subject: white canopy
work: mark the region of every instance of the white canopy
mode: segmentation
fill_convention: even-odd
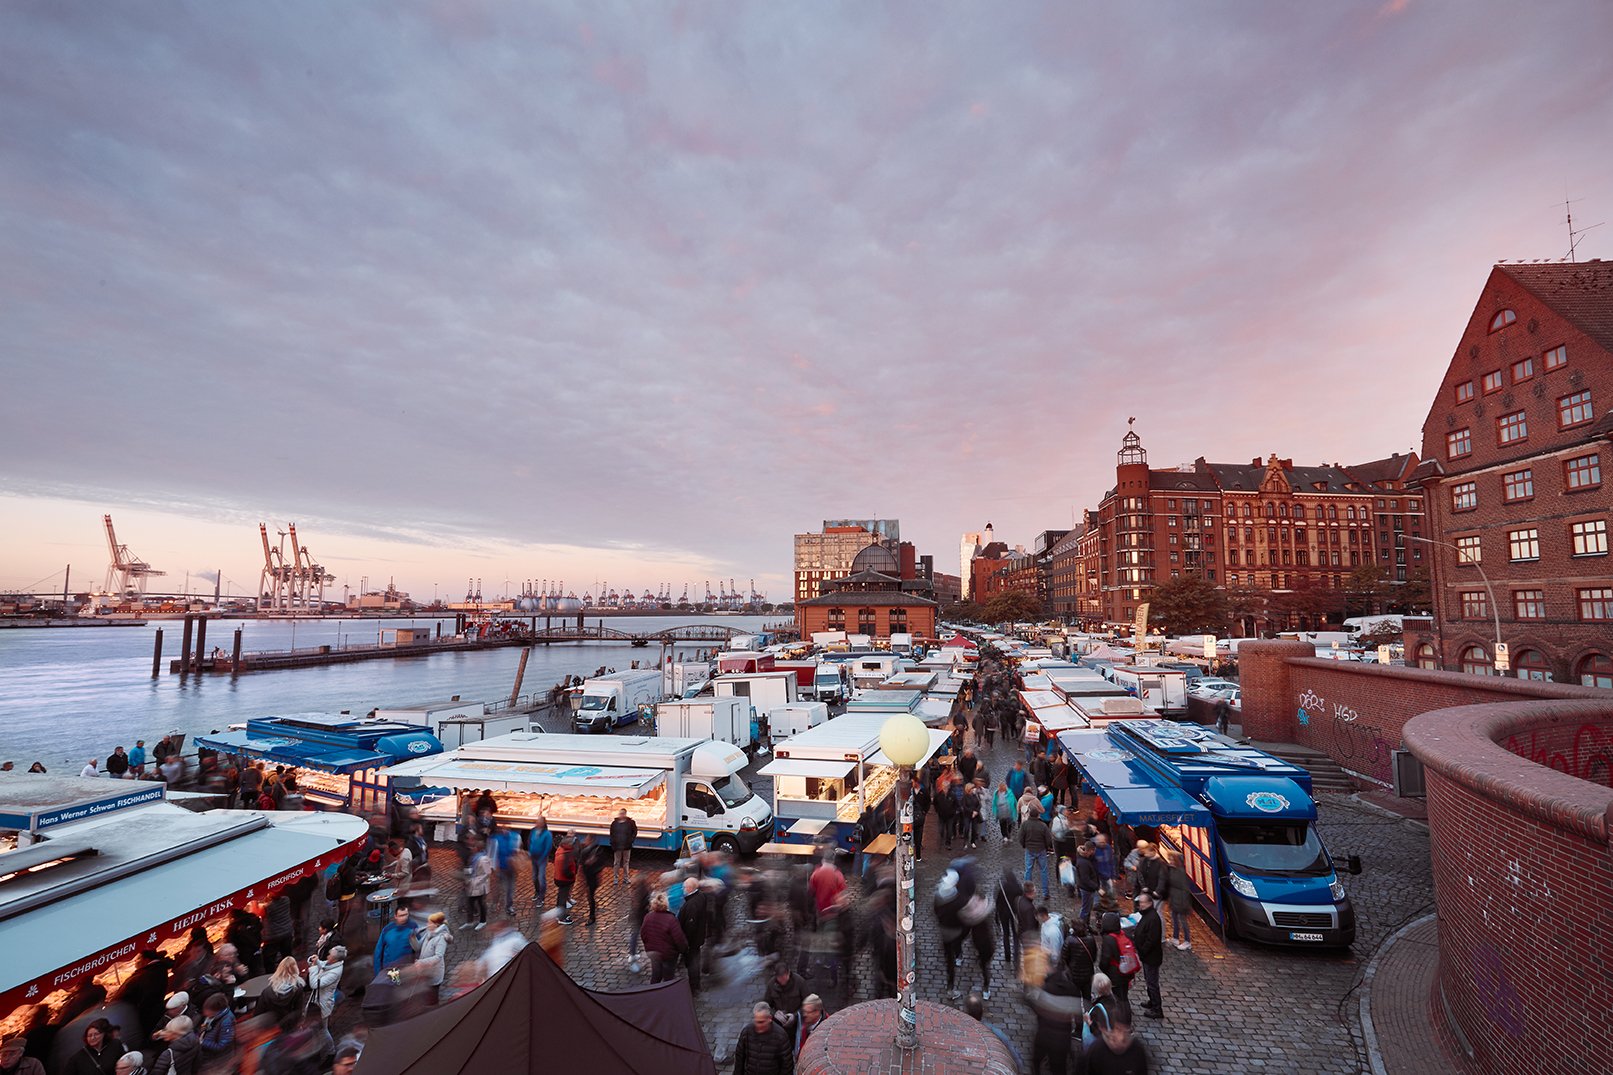
[[[558,765],[445,757],[438,765],[416,767],[411,774],[417,776],[422,786],[466,790],[489,790],[564,796],[587,796],[628,799],[641,798],[664,780],[666,770],[574,765]]]
[[[788,776],[825,779],[846,777],[854,767],[854,763],[842,761],[791,759],[775,759],[759,770],[760,775],[772,777]]]
[[[921,766],[928,762],[950,738],[951,733],[946,731],[934,729],[927,729],[929,737],[929,744],[923,757],[917,762],[917,766]],[[894,767],[893,763],[881,750],[867,760],[867,764],[889,767]]]

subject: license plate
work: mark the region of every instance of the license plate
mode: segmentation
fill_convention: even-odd
[[[1323,935],[1319,933],[1303,932],[1290,932],[1289,937],[1290,941],[1303,942],[1323,942]]]

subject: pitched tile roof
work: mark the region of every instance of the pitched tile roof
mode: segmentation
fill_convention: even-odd
[[[1501,264],[1495,268],[1510,277],[1606,349],[1613,351],[1613,261],[1597,261],[1579,263]]]

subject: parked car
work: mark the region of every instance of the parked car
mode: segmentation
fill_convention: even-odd
[[[1202,697],[1208,692],[1239,688],[1239,684],[1233,681],[1212,677],[1202,677],[1189,684],[1188,693],[1196,697]]]
[[[1229,684],[1224,686],[1204,689],[1193,696],[1207,702],[1213,702],[1228,701],[1235,705],[1241,704],[1241,688],[1235,684]]]

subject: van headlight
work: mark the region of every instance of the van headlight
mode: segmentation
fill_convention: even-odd
[[[739,827],[741,831],[755,831],[757,828],[757,822],[753,819],[748,817],[742,820]]]
[[[1346,897],[1345,889],[1341,882],[1336,878],[1329,884],[1329,890],[1332,897],[1335,901],[1343,901]]]
[[[1254,899],[1258,898],[1257,890],[1251,881],[1242,877],[1236,873],[1230,873],[1228,882],[1235,892],[1247,898]]]

